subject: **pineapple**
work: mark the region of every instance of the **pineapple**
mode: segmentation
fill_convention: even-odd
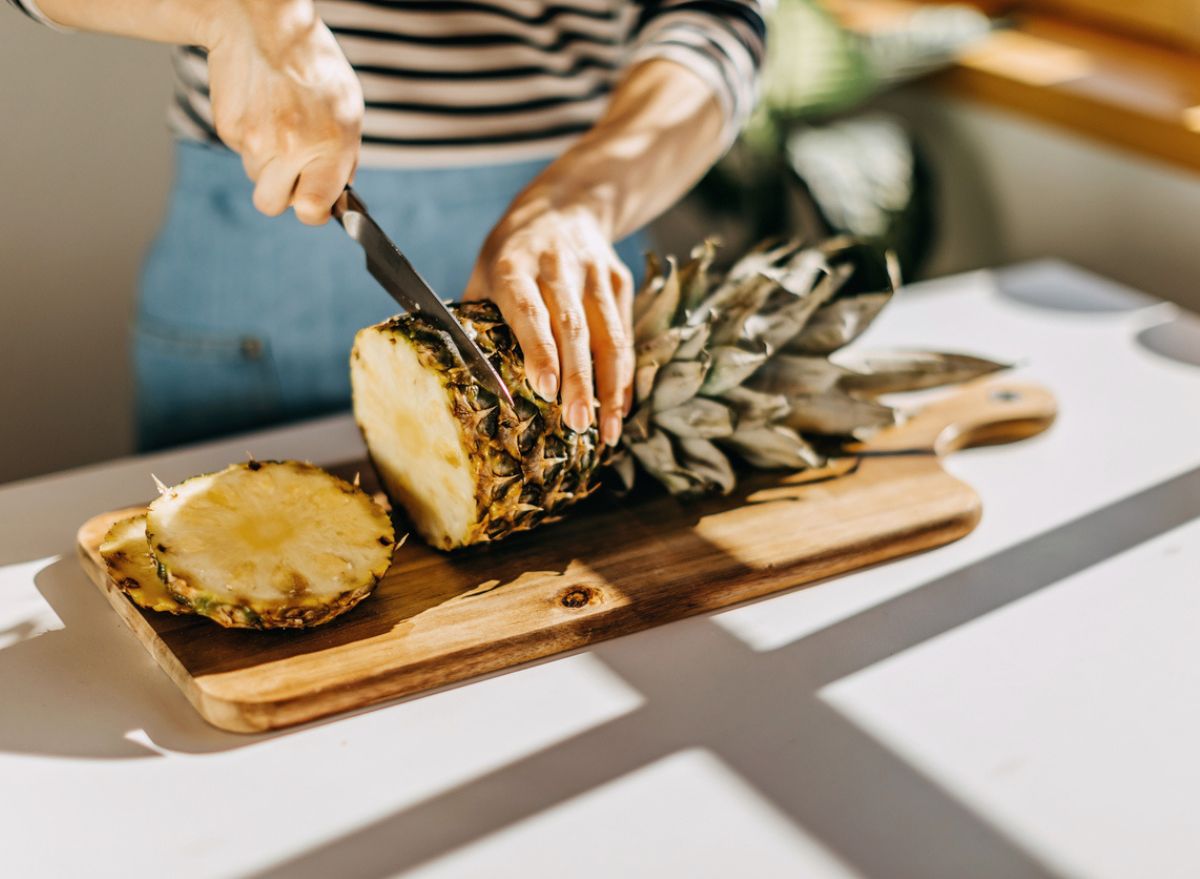
[[[110,578],[135,604],[146,609],[177,614],[191,613],[190,607],[176,600],[168,591],[165,583],[160,579],[156,561],[149,549],[146,537],[146,514],[141,514],[117,521],[109,531],[99,549]]]
[[[806,248],[795,242],[762,246],[740,259],[723,277],[714,277],[715,244],[705,241],[683,267],[649,258],[646,281],[635,302],[635,405],[616,450],[601,457],[594,428],[579,434],[564,426],[558,402],[541,401],[526,381],[521,353],[497,309],[488,302],[455,306],[454,311],[512,390],[516,407],[509,408],[476,384],[446,336],[419,314],[403,315],[358,332],[350,360],[355,413],[373,461],[391,498],[406,510],[418,532],[432,545],[446,550],[499,538],[552,520],[593,489],[600,464],[610,465],[627,490],[640,468],[678,497],[731,492],[737,480],[730,456],[754,467],[800,469],[822,466],[824,460],[805,435],[859,438],[895,422],[896,412],[878,399],[883,394],[962,382],[1004,367],[973,356],[899,351],[866,355],[840,350],[860,335],[887,304],[898,282],[894,259],[873,245],[837,237]]]
[[[552,520],[566,507],[588,494],[599,457],[597,431],[575,432],[563,423],[559,403],[542,400],[527,383],[519,347],[496,307],[486,301],[455,306],[454,313],[495,366],[513,395],[515,407],[502,406],[495,396],[478,385],[459,358],[450,338],[419,313],[403,315],[358,332],[350,360],[355,413],[375,466],[391,499],[405,508],[419,533],[433,546],[447,549],[495,539]]]
[[[347,611],[368,594],[389,566],[395,544],[393,527],[387,513],[360,489],[308,463],[252,461],[193,478],[163,491],[146,512],[144,540],[167,592],[182,606],[226,626],[241,628],[299,628],[319,625]]]

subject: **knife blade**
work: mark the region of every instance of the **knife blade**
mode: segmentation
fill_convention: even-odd
[[[419,312],[432,320],[450,336],[464,362],[480,384],[513,406],[512,395],[498,373],[475,342],[410,262],[370,215],[365,204],[353,189],[348,185],[332,208],[332,214],[349,236],[360,244],[365,253],[367,269],[400,306],[410,313]]]

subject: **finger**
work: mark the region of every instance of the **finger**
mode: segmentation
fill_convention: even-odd
[[[241,156],[243,166],[248,178],[253,181],[257,181],[266,165],[279,154],[278,146],[273,138],[266,137],[260,130],[252,128],[243,131],[240,125],[237,130],[237,139],[236,144],[225,139],[227,145]]]
[[[609,278],[615,301],[622,323],[626,330],[628,338],[632,340],[633,334],[632,309],[634,294],[634,287],[632,273],[613,251],[611,266],[609,270]]]
[[[616,301],[617,309],[621,316],[621,324],[625,329],[625,338],[629,345],[629,355],[631,363],[635,361],[633,329],[633,299],[634,295],[633,274],[614,250],[612,254],[612,268],[609,276],[612,282],[613,297]],[[627,418],[633,410],[633,368],[631,365],[629,379],[622,394],[621,410]]]
[[[577,266],[572,266],[561,253],[547,252],[539,260],[538,283],[550,313],[550,322],[558,350],[561,374],[563,414],[566,425],[576,431],[583,431],[592,425],[593,417],[592,370],[588,328],[580,293],[583,279]]]
[[[254,206],[263,214],[273,217],[282,214],[289,205],[297,179],[299,168],[294,163],[275,156],[265,164],[258,178],[253,195]]]
[[[549,402],[557,399],[560,384],[558,366],[559,358],[548,311],[532,272],[524,270],[503,259],[497,266],[491,294],[510,326],[521,349],[527,380],[536,393]],[[479,287],[475,292],[483,293]]]
[[[593,264],[588,267],[585,284],[584,305],[588,323],[596,380],[596,389],[600,405],[600,440],[611,446],[615,446],[621,435],[626,389],[632,385],[633,357],[627,334],[611,284],[611,273],[608,268]]]
[[[257,182],[265,165],[272,156],[253,153],[247,151],[241,154],[242,164],[247,177],[253,182]]]
[[[304,167],[300,174],[291,202],[297,218],[306,225],[322,225],[330,219],[332,206],[345,188],[354,163],[352,155],[343,154],[315,159]]]

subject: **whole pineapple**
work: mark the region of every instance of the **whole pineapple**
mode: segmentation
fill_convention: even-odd
[[[803,469],[823,463],[804,434],[859,437],[895,421],[895,410],[876,399],[881,394],[961,382],[1004,367],[975,357],[918,352],[859,355],[839,351],[866,329],[891,298],[897,283],[894,261],[881,249],[840,237],[807,247],[795,242],[761,247],[743,257],[721,278],[711,271],[716,246],[706,241],[684,267],[649,259],[647,279],[635,302],[635,405],[616,451],[602,460],[595,430],[576,433],[563,424],[559,403],[543,401],[527,383],[520,351],[497,309],[489,303],[470,303],[453,309],[511,389],[516,406],[509,408],[475,383],[448,336],[418,313],[397,317],[359,332],[350,361],[355,413],[374,463],[391,498],[406,510],[418,532],[433,546],[449,549],[495,539],[550,521],[594,488],[597,467],[609,463],[627,488],[633,484],[638,466],[678,496],[730,491],[736,482],[730,454],[755,467]]]

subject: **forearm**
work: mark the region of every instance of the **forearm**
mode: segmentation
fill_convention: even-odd
[[[606,113],[591,131],[553,163],[521,194],[507,220],[519,223],[523,215],[541,211],[584,207],[594,213],[610,240],[618,240],[652,220],[685,195],[719,157],[724,147],[721,134],[725,125],[724,112],[709,86],[697,75],[674,61],[654,59],[634,67],[615,91]]]
[[[196,45],[211,49],[231,27],[248,28],[254,32],[260,44],[273,44],[281,49],[313,27],[318,20],[311,0],[38,0],[38,8],[53,22],[68,28],[182,45]]]

